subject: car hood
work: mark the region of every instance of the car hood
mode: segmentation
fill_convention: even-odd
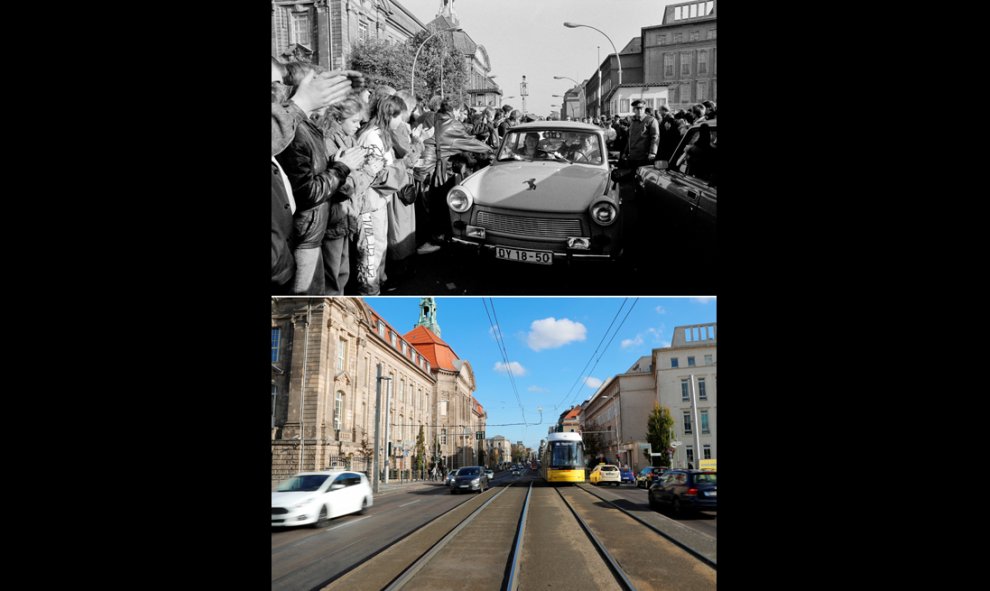
[[[459,482],[469,482],[475,479],[479,479],[482,477],[479,475],[475,475],[473,476],[457,476],[453,479]]]
[[[505,162],[487,167],[464,181],[463,185],[473,196],[476,204],[527,211],[542,212],[550,211],[564,213],[585,211],[594,201],[603,196],[609,181],[608,169],[554,162]]]
[[[288,507],[301,502],[308,498],[314,498],[320,493],[317,491],[294,491],[290,492],[272,492],[272,506]]]

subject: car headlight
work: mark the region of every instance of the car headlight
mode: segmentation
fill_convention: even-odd
[[[612,224],[617,218],[618,214],[618,210],[611,202],[605,201],[600,201],[593,204],[591,208],[591,217],[596,223],[602,226],[607,226]]]
[[[463,213],[469,210],[473,204],[473,197],[462,187],[456,186],[450,190],[447,196],[447,202],[449,207],[454,211],[458,213]]]
[[[471,481],[471,483],[476,485],[480,483],[480,478],[476,478]]]

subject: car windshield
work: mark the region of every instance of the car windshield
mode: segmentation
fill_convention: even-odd
[[[480,475],[480,469],[478,468],[467,467],[465,468],[458,469],[457,476],[476,476]]]
[[[529,129],[524,131],[510,131],[503,142],[497,157],[498,161],[515,160],[533,161],[550,160],[580,164],[601,165],[604,151],[598,134],[590,131],[568,131],[552,129]]]
[[[717,165],[716,161],[717,145],[717,128],[706,126],[689,129],[684,139],[673,156],[674,167],[677,171],[706,182],[714,187],[717,181]]]
[[[318,474],[320,475],[297,475],[280,483],[277,488],[277,492],[317,491],[327,479],[328,475]]]

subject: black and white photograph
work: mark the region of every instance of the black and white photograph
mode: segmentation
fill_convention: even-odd
[[[328,0],[271,2],[272,105],[272,295],[654,295],[714,293],[717,282],[717,2],[634,0],[608,3],[563,0],[486,2],[466,0]]]

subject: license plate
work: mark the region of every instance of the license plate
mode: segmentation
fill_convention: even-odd
[[[460,488],[469,488],[470,485],[459,485]]]
[[[711,497],[716,497],[717,495],[717,491],[709,491],[705,493],[705,495]]]
[[[536,264],[547,265],[552,265],[553,256],[551,252],[545,251],[537,251],[507,248],[501,247],[496,247],[496,258],[506,260]]]

